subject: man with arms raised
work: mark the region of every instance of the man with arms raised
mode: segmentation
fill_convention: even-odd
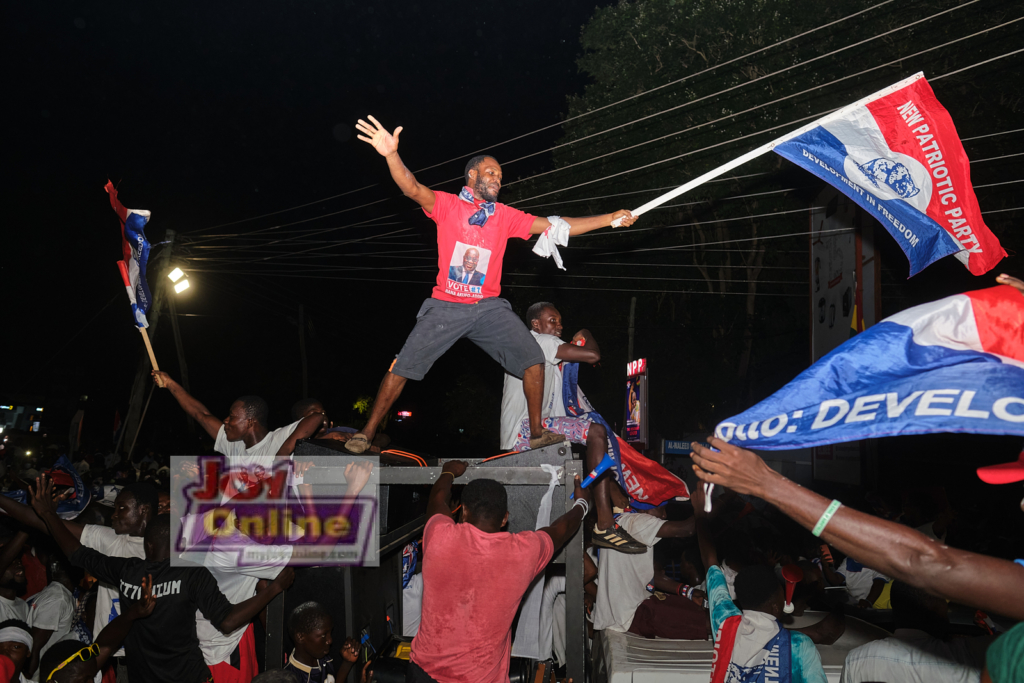
[[[573,508],[543,529],[512,534],[502,531],[508,521],[507,494],[501,483],[488,479],[474,479],[462,491],[461,524],[454,523],[449,506],[453,481],[466,472],[466,462],[448,461],[430,493],[424,530],[423,605],[421,625],[412,645],[410,670],[406,680],[415,683],[507,683],[511,648],[511,626],[526,589],[553,557],[555,550],[574,536],[589,507],[589,489],[581,489],[578,476],[575,481],[575,501]]]
[[[553,225],[549,219],[533,216],[497,202],[502,179],[501,167],[492,156],[472,157],[465,168],[466,185],[458,195],[436,192],[418,182],[397,153],[400,126],[391,135],[371,116],[368,121],[358,120],[359,139],[372,145],[387,161],[393,179],[405,195],[415,201],[437,225],[438,273],[432,297],[424,302],[417,317],[416,325],[383,381],[364,429],[346,442],[346,450],[360,454],[368,448],[378,425],[400,394],[408,379],[421,380],[436,360],[460,338],[468,338],[500,363],[508,373],[523,379],[532,437],[529,445],[534,449],[560,442],[563,438],[541,428],[541,406],[544,383],[543,355],[506,300],[499,298],[503,255],[509,238],[527,239],[532,235],[539,235]],[[568,223],[570,237],[610,225],[619,218],[625,226],[631,225],[635,220],[628,211],[623,210],[595,217],[555,219],[558,224]]]

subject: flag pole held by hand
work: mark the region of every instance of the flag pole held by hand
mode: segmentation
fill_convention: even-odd
[[[154,371],[159,371],[160,369],[156,360],[149,336],[147,328],[141,327],[139,329],[141,334],[147,351]]]

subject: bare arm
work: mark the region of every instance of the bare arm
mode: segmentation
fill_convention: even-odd
[[[45,524],[50,535],[64,554],[69,558],[81,547],[80,539],[81,531],[77,536],[70,531],[57,514],[56,505],[52,498],[53,486],[53,481],[44,474],[36,480],[36,486],[29,491],[32,508]]]
[[[461,461],[448,461],[443,465],[441,474],[435,482],[429,495],[426,515],[428,519],[437,514],[443,514],[450,517],[452,513],[450,508],[451,490],[454,480],[464,474],[468,464]]]
[[[680,521],[671,521],[664,523],[657,533],[657,538],[687,538],[693,536],[695,532],[696,517],[692,517],[688,519]]]
[[[567,542],[576,534],[585,515],[583,507],[574,504],[572,508],[548,526],[539,530],[549,535],[552,539],[556,551]],[[574,491],[575,500],[585,500],[589,505],[591,498],[590,488],[585,489],[581,487],[581,481],[579,476],[574,476]]]
[[[325,415],[322,413],[316,413],[303,418],[289,437],[282,445],[277,455],[282,456],[287,456],[292,454],[299,440],[310,438],[318,432],[324,425]]]
[[[432,212],[435,204],[435,194],[431,189],[419,183],[413,174],[403,163],[397,152],[399,135],[403,128],[399,125],[391,135],[373,116],[368,116],[369,122],[359,119],[356,125],[357,130],[363,134],[356,136],[361,140],[373,146],[377,152],[386,158],[392,178],[403,194],[417,203],[428,212]]]
[[[212,415],[204,405],[189,394],[164,371],[153,371],[152,374],[157,385],[170,391],[183,410],[200,424],[210,437],[216,439],[223,422],[222,420]]]
[[[913,529],[841,506],[821,535],[827,543],[875,570],[944,598],[1017,619],[1024,619],[1024,593],[1018,589],[1024,582],[1024,567],[1007,561],[943,546]],[[812,529],[829,504],[829,500],[790,481],[773,471],[756,454],[711,437],[708,441],[722,452],[717,453],[695,443],[693,459],[697,475],[704,481],[728,487],[738,492],[757,496],[775,506],[807,529]],[[978,576],[987,578],[979,583]]]
[[[30,528],[48,534],[48,529],[42,519],[28,506],[17,502],[5,496],[0,496],[0,509],[14,520]],[[76,538],[80,538],[84,525],[71,520],[63,520],[65,526]]]
[[[596,216],[578,218],[568,217],[562,217],[570,226],[569,236],[581,235],[591,231],[610,226],[613,221],[622,218],[622,226],[632,225],[637,219],[627,210],[619,210],[612,213]],[[531,227],[531,234],[538,235],[543,233],[552,224],[547,218],[537,217]]]
[[[590,331],[586,329],[582,329],[574,335],[572,342],[563,344],[556,349],[556,358],[567,361],[594,364],[598,363],[601,358],[600,347]],[[585,342],[582,346],[575,344],[579,341]]]
[[[234,605],[217,627],[221,632],[226,634],[231,633],[252,621],[272,599],[286,590],[294,580],[294,569],[286,566],[276,578],[254,596],[240,603]]]

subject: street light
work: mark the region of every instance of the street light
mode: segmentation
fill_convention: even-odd
[[[190,287],[189,281],[186,279],[174,285],[174,289],[176,293],[180,293]]]
[[[177,294],[179,294],[190,287],[190,284],[184,272],[179,267],[175,267],[168,275],[168,278],[174,283],[174,289]]]
[[[176,267],[168,274],[168,277],[171,281],[176,283],[184,274],[184,272],[180,268]]]

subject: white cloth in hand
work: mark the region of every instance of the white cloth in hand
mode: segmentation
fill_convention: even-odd
[[[559,216],[549,216],[548,219],[551,224],[538,238],[532,252],[545,258],[552,257],[559,268],[566,271],[557,247],[562,246],[567,246],[569,237],[570,225]]]

